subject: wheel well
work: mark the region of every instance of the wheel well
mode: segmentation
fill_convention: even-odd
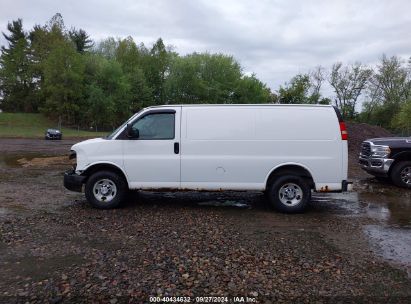
[[[403,152],[396,155],[398,156],[395,156],[395,162],[400,161],[411,161],[411,152],[404,152],[406,151]]]
[[[127,179],[123,171],[114,165],[110,164],[96,164],[86,169],[82,174],[84,176],[86,176],[86,180],[93,174],[98,171],[110,171],[116,173],[123,178],[126,182],[127,184]]]
[[[301,166],[297,165],[285,165],[275,169],[269,176],[267,180],[266,188],[274,179],[280,176],[287,175],[296,175],[306,179],[306,180],[311,188],[314,188],[314,182],[312,176],[308,170]]]
[[[387,174],[390,176],[391,172],[395,165],[396,165],[400,162],[405,161],[411,161],[411,152],[404,152],[399,154],[395,157],[394,161],[391,165]]]

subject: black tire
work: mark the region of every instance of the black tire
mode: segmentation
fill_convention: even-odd
[[[303,178],[298,176],[292,175],[285,175],[283,176],[276,176],[272,178],[269,182],[267,186],[268,201],[272,207],[279,211],[287,213],[299,213],[304,212],[308,205],[311,199],[311,190],[309,185],[307,181]],[[284,193],[288,193],[286,192],[290,193],[289,197],[285,196]],[[291,198],[294,194],[294,196],[291,200]]]
[[[399,162],[394,164],[394,166],[391,170],[390,177],[394,184],[400,187],[411,189],[411,161],[401,161]]]
[[[124,200],[128,190],[128,187],[123,177],[114,172],[110,171],[98,171],[91,175],[88,179],[85,185],[85,195],[87,200],[93,207],[101,209],[110,209],[118,207]]]

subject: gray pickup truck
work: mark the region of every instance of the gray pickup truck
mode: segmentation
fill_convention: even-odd
[[[389,178],[395,185],[406,188],[411,189],[411,137],[389,137],[385,138],[380,138],[368,139],[363,142],[361,146],[361,150],[359,158],[359,162],[362,168],[368,173],[377,177]]]

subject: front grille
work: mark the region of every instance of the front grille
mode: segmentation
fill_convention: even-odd
[[[368,161],[360,159],[359,162],[361,165],[368,166]]]
[[[53,139],[56,138],[60,138],[60,135],[58,134],[52,134],[48,133],[48,137]]]
[[[366,142],[363,142],[361,146],[361,156],[369,158],[371,154],[371,148],[370,143]]]

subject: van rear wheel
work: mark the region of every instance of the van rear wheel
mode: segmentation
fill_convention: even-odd
[[[282,212],[289,213],[298,213],[302,212],[306,209],[311,198],[311,190],[307,182],[302,178],[298,176],[290,175],[286,175],[282,176],[276,177],[269,183],[267,190],[268,198],[271,206],[278,210]]]
[[[119,206],[119,205],[124,199],[127,192],[127,185],[125,181],[122,177],[115,173],[110,171],[98,171],[90,176],[87,181],[85,187],[85,194],[86,198],[91,205],[96,208],[103,209],[111,209]]]

